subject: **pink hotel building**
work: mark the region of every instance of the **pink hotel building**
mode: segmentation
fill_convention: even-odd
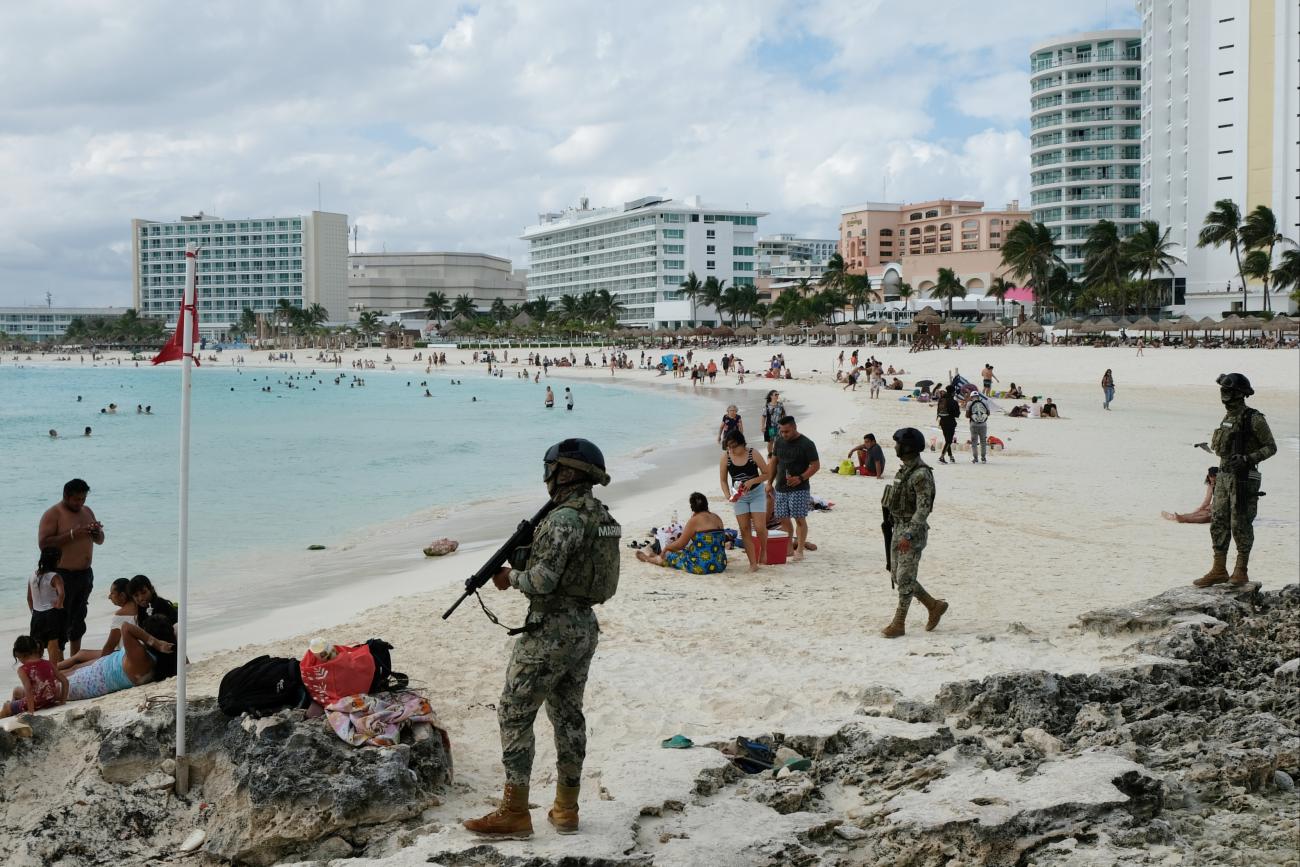
[[[955,302],[955,308],[976,306],[994,277],[1003,276],[1000,248],[1007,231],[1016,223],[1032,218],[1029,211],[1021,210],[1016,200],[1002,210],[983,210],[983,201],[944,200],[912,204],[870,203],[843,209],[840,226],[840,252],[850,273],[871,275],[873,282],[884,280],[887,295],[901,282],[910,283],[919,298],[927,297],[934,285],[940,268],[952,268],[969,292],[967,303]]]

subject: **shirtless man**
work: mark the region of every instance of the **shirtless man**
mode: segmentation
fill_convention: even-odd
[[[93,587],[93,572],[91,566],[94,544],[103,544],[105,539],[103,526],[85,503],[89,490],[88,484],[80,479],[74,479],[65,484],[61,501],[48,509],[41,518],[38,529],[38,548],[52,547],[61,549],[61,556],[56,570],[63,580],[65,588],[65,600],[70,656],[80,651],[81,639],[85,633],[89,597]]]

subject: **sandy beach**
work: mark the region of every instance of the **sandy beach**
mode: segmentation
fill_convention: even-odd
[[[890,641],[878,634],[894,609],[879,531],[881,480],[833,475],[830,470],[869,431],[887,444],[894,429],[911,425],[937,436],[932,408],[887,392],[872,401],[865,385],[850,393],[833,380],[839,347],[760,345],[733,349],[753,369],[780,351],[796,377],[791,381],[717,379],[718,415],[735,399],[754,439],[766,390],[778,387],[821,453],[822,467],[811,488],[835,507],[809,516],[810,538],[820,546],[803,561],[746,574],[742,554],[725,574],[699,577],[642,564],[625,547],[619,595],[597,611],[603,632],[586,695],[590,744],[584,779],[582,835],[557,838],[543,822],[532,841],[495,843],[502,855],[607,858],[648,851],[661,864],[748,864],[754,840],[782,840],[799,831],[799,814],[777,815],[749,803],[706,820],[725,824],[669,843],[637,839],[643,809],[685,800],[717,752],[661,750],[658,741],[680,733],[701,744],[775,732],[804,735],[833,732],[860,709],[864,692],[887,686],[908,698],[930,701],[944,683],[1033,667],[1065,674],[1139,663],[1131,637],[1104,637],[1074,628],[1081,612],[1149,597],[1199,577],[1210,564],[1208,527],[1162,521],[1161,510],[1190,510],[1200,502],[1209,456],[1192,445],[1207,438],[1223,414],[1214,377],[1230,370],[1247,374],[1257,391],[1250,403],[1268,416],[1280,451],[1262,467],[1267,497],[1260,503],[1250,575],[1270,590],[1294,581],[1300,566],[1300,364],[1294,351],[1148,349],[1142,358],[1130,348],[1001,347],[907,353],[906,348],[858,348],[906,371],[903,381],[942,380],[957,370],[974,381],[982,364],[992,362],[1003,387],[1014,380],[1029,395],[1051,396],[1061,408],[1060,420],[992,416],[988,431],[1008,444],[975,467],[962,452],[956,465],[934,466],[938,494],[920,577],[929,590],[952,604],[938,631],[926,634],[914,609],[907,636]],[[500,793],[501,771],[495,709],[511,641],[469,602],[448,621],[438,619],[495,538],[481,532],[473,544],[440,561],[415,561],[384,579],[269,610],[263,618],[192,636],[191,694],[214,695],[223,672],[260,653],[299,656],[315,633],[349,644],[377,635],[394,644],[394,664],[426,692],[452,740],[457,780],[439,807],[424,813],[385,857],[346,863],[418,864],[435,854],[476,845],[458,820],[483,812]],[[682,512],[691,491],[704,491],[729,527],[735,518],[720,498],[716,464],[698,446],[712,441],[704,429],[694,443],[670,444],[637,488],[612,496],[627,541]],[[19,828],[41,808],[39,770],[10,774],[8,788],[33,794],[8,804],[6,826]],[[540,715],[533,801],[543,804],[555,779],[549,724]],[[96,702],[106,715],[126,713],[151,698],[173,694],[174,680],[112,695]],[[619,370],[614,379],[647,388],[691,390],[690,380]],[[518,593],[484,593],[504,622],[521,622],[525,605]],[[607,369],[551,368],[552,385],[611,376]],[[421,368],[408,350],[364,352],[409,373]],[[1103,411],[1099,381],[1111,367],[1118,388],[1112,412]],[[500,514],[501,529],[533,509],[516,500]],[[342,562],[363,573],[366,558],[351,550]],[[269,366],[265,353],[244,352],[250,365]],[[436,514],[417,528],[441,536]],[[321,367],[299,350],[298,368]],[[696,350],[697,361],[720,357],[721,351]],[[898,462],[887,448],[890,476]],[[470,353],[447,351],[454,363]],[[80,763],[81,755],[48,759]]]

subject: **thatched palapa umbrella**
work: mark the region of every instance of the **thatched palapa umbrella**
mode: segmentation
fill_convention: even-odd
[[[735,331],[735,336],[742,338],[751,338],[757,336],[758,332],[753,328],[749,326],[743,326]]]
[[[1013,331],[1017,334],[1027,335],[1036,334],[1041,335],[1043,330],[1043,326],[1035,320],[1029,319],[1017,326]]]

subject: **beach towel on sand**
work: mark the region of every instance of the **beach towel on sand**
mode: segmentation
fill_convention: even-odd
[[[325,708],[327,721],[342,740],[354,746],[395,746],[399,741],[401,726],[420,722],[431,723],[446,741],[437,717],[427,699],[417,693],[406,691],[374,695],[362,693],[341,698]]]

